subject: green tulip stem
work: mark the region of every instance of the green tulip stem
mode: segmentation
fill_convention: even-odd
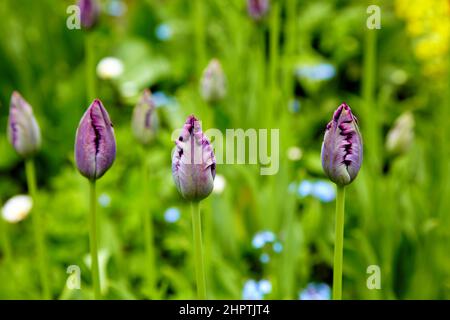
[[[333,272],[333,300],[342,300],[342,276],[343,254],[344,221],[345,192],[345,186],[337,186],[336,210],[335,243],[334,259]]]
[[[1,231],[3,239],[2,238],[3,249],[4,261],[5,265],[9,265],[12,259],[12,252],[10,238],[9,232],[9,228],[8,224],[5,220],[1,219],[0,223],[2,227]]]
[[[202,69],[204,68],[204,64],[206,56],[205,49],[205,30],[204,7],[204,0],[195,0],[192,10],[193,10],[194,32],[195,40],[194,38],[196,58],[195,59],[197,63],[197,71],[199,75],[202,73]]]
[[[93,38],[93,34],[90,32],[86,32],[85,37],[85,57],[86,61],[85,62],[86,84],[87,106],[96,98],[95,89],[96,70],[95,69],[95,48],[93,48],[94,43]]]
[[[51,299],[50,286],[47,274],[47,265],[46,256],[45,239],[42,221],[41,218],[42,218],[38,209],[37,202],[37,189],[34,162],[32,158],[28,158],[25,162],[26,175],[29,195],[31,196],[33,203],[34,210],[31,215],[33,224],[35,241],[37,258],[38,260],[40,281],[42,289],[42,295],[43,299]]]
[[[149,191],[149,187],[150,183],[149,178],[149,169],[146,156],[144,152],[142,164],[143,186],[143,193],[144,195],[142,203],[142,217],[145,247],[146,264],[145,267],[145,275],[147,282],[147,286],[152,297],[155,292],[155,284],[156,276],[154,244],[154,232],[152,219],[151,208],[149,208],[150,200],[152,196]]]
[[[376,104],[377,64],[377,30],[366,29],[363,58],[362,96],[364,103],[362,107],[363,119],[368,119],[364,122],[365,126],[364,136],[368,151],[372,156],[367,158],[367,160],[373,168],[372,172],[380,172],[382,160],[380,156],[382,153],[382,143],[379,137],[381,136],[380,123],[380,112]]]
[[[194,252],[195,264],[197,287],[198,300],[206,300],[206,281],[204,265],[203,254],[202,240],[201,223],[201,219],[199,202],[192,202],[191,206],[192,210],[192,216],[194,244]]]
[[[276,0],[272,5],[269,32],[270,36],[269,47],[269,84],[270,92],[269,109],[270,113],[268,118],[271,122],[274,116],[275,108],[277,104],[277,92],[279,83],[278,82],[279,52],[280,21],[280,3]],[[269,124],[272,125],[272,122]]]
[[[90,182],[90,213],[89,217],[90,231],[89,238],[90,236],[90,245],[91,265],[91,269],[93,285],[94,293],[94,299],[97,300],[101,298],[100,286],[99,267],[98,259],[97,238],[96,213],[96,182],[93,178]]]

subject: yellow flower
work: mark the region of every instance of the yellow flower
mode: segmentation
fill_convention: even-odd
[[[396,0],[395,5],[395,14],[406,21],[406,32],[412,38],[414,45],[414,51],[415,55],[423,65],[423,71],[427,76],[440,75],[445,74],[448,67],[448,59],[445,59],[449,53],[450,31],[450,1],[446,0],[431,0],[427,1],[417,0]]]

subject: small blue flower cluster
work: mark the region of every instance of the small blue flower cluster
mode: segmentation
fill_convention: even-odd
[[[111,198],[107,193],[103,193],[98,197],[98,201],[100,205],[100,206],[105,208],[110,206],[111,202]]]
[[[111,0],[107,5],[107,13],[112,16],[115,17],[120,17],[124,15],[127,10],[127,6],[126,5],[123,1],[119,0]]]
[[[299,293],[299,300],[330,300],[331,298],[331,291],[330,286],[325,283],[309,283],[306,288]]]
[[[161,41],[167,41],[171,39],[172,35],[172,30],[170,26],[167,24],[163,23],[159,25],[158,25],[155,31],[156,37]]]
[[[288,107],[288,108],[291,113],[298,113],[300,111],[301,107],[301,105],[300,100],[296,99],[293,99],[289,102]]]
[[[275,234],[273,232],[266,230],[259,232],[255,234],[252,240],[252,244],[253,248],[258,249],[271,249],[274,253],[279,253],[283,250],[283,246],[281,242],[277,241]],[[266,251],[260,254],[260,262],[265,264],[270,261],[270,254]]]
[[[335,67],[333,65],[326,63],[320,63],[322,64],[311,65],[307,65],[299,66],[296,70],[296,75],[300,78],[316,81],[328,80],[334,77],[336,73]]]
[[[178,208],[172,207],[170,208],[169,208],[165,211],[164,216],[165,221],[169,223],[174,223],[178,221],[180,217],[180,212]]]
[[[251,279],[245,282],[243,289],[242,296],[244,300],[263,300],[265,295],[270,294],[272,290],[272,285],[270,281],[265,279],[258,281]]]
[[[301,197],[313,196],[323,202],[329,202],[333,201],[336,197],[336,192],[334,184],[328,181],[323,180],[313,181],[307,180],[303,180],[297,187],[297,183],[292,183],[289,187],[289,191],[297,193]]]
[[[161,91],[156,91],[152,93],[152,98],[155,105],[157,107],[171,106],[176,105],[176,99],[170,96]]]

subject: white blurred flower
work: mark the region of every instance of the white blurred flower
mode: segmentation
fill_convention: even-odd
[[[102,59],[98,62],[97,69],[96,69],[98,77],[105,80],[114,79],[115,79],[122,75],[124,68],[122,61],[120,59],[113,57],[106,57]]]
[[[27,195],[17,195],[8,200],[4,205],[2,209],[2,215],[5,220],[11,223],[16,223],[23,220],[28,215],[32,208],[33,202],[31,197]]]
[[[221,194],[223,191],[226,185],[226,181],[223,175],[217,174],[215,177],[214,181],[213,192],[217,194]]]
[[[302,155],[302,150],[299,148],[295,146],[291,147],[287,150],[287,155],[289,160],[293,161],[297,161],[301,159]]]

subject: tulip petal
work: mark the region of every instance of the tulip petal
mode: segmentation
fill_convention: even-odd
[[[263,18],[267,13],[269,9],[269,0],[247,0],[247,9],[250,16],[251,17],[255,20],[259,20]]]
[[[98,19],[100,12],[98,0],[78,0],[78,4],[80,11],[80,18],[81,24],[84,28],[89,29],[93,27],[96,23]]]

